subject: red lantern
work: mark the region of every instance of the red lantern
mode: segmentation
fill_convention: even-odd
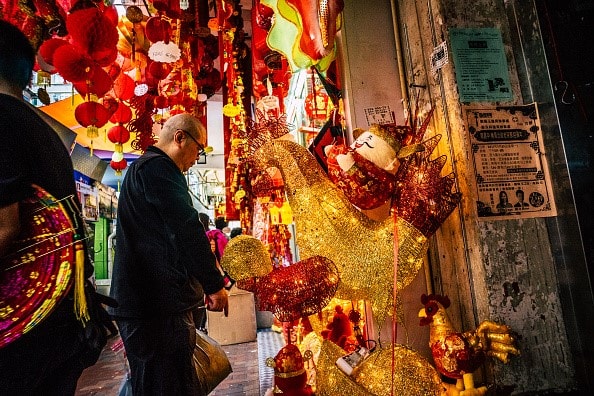
[[[131,77],[126,74],[121,73],[114,82],[114,93],[116,97],[123,101],[131,99],[134,95],[135,82]]]
[[[132,112],[129,106],[124,103],[120,101],[118,104],[117,109],[111,116],[109,122],[122,124],[127,123],[132,119]]]
[[[92,139],[98,137],[98,129],[106,124],[109,118],[109,112],[104,106],[97,102],[89,101],[90,102],[85,102],[78,105],[75,110],[75,117],[80,125],[87,128],[87,136]]]
[[[85,97],[89,94],[94,94],[98,97],[104,96],[111,88],[113,83],[107,72],[104,71],[101,67],[95,66],[92,72],[93,78],[85,81],[79,81],[73,82],[74,87],[81,95],[81,96]]]
[[[169,64],[161,62],[154,61],[150,63],[148,70],[151,75],[157,80],[161,80],[168,76],[171,71],[171,67]]]
[[[129,141],[130,137],[130,132],[122,125],[116,125],[111,128],[107,131],[107,136],[110,141],[115,144],[123,144]]]
[[[163,41],[168,44],[171,30],[171,26],[169,22],[165,20],[158,16],[148,18],[145,28],[145,35],[148,40],[154,43],[159,41]],[[152,4],[155,5],[155,3]]]
[[[167,97],[163,96],[159,96],[155,98],[154,103],[156,108],[161,109],[168,107],[168,101]]]
[[[82,50],[92,55],[96,52],[116,47],[119,38],[117,28],[112,22],[109,17],[104,16],[103,12],[97,8],[93,7],[74,11],[68,15],[66,24],[69,33],[72,38],[74,43],[79,46]]]
[[[119,105],[120,102],[116,99],[111,97],[106,97],[102,99],[102,103],[103,105],[107,110],[110,116],[115,113],[118,109]]]
[[[124,158],[123,160],[116,162],[112,160],[110,163],[111,168],[115,170],[116,175],[121,176],[122,172],[127,166],[127,162]]]

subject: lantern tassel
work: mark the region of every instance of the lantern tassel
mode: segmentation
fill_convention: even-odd
[[[88,311],[87,303],[84,289],[85,285],[84,269],[85,257],[84,247],[80,241],[75,242],[75,262],[74,307],[76,318],[81,322],[84,327],[90,318]]]

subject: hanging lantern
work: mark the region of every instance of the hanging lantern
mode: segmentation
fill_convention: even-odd
[[[94,66],[92,72],[93,78],[88,80],[82,81],[77,81],[73,82],[74,87],[81,96],[85,97],[90,94],[94,94],[98,97],[104,96],[111,88],[113,83],[108,73],[104,71],[100,66]]]
[[[38,52],[39,56],[43,59],[43,61],[52,66],[54,66],[54,62],[53,57],[56,50],[60,47],[64,45],[68,44],[68,41],[56,38],[52,38],[45,41],[40,47]]]
[[[101,59],[105,54],[103,51],[115,48],[119,38],[116,26],[101,10],[94,7],[74,11],[68,15],[66,25],[73,42],[94,59]]]
[[[169,22],[165,20],[158,16],[148,18],[145,28],[145,35],[148,39],[150,41],[154,43],[161,41],[167,43],[169,40],[171,32],[171,26]]]
[[[114,92],[116,97],[123,101],[131,99],[134,95],[135,82],[131,77],[126,74],[122,73],[115,79],[113,86]]]
[[[123,144],[129,141],[130,137],[130,133],[127,128],[122,125],[115,125],[108,130],[107,135],[108,139],[113,143],[118,143]]]
[[[109,121],[113,123],[122,124],[129,123],[132,118],[132,112],[129,106],[124,103],[120,101],[118,103],[116,111],[112,113],[111,117],[110,117]]]
[[[159,109],[163,109],[167,107],[168,107],[168,101],[167,97],[160,95],[162,96],[157,96],[154,100],[155,107]]]
[[[127,167],[127,161],[124,159],[121,160],[117,162],[112,160],[110,163],[111,168],[114,169],[115,173],[117,176],[121,176],[122,175],[122,171]]]
[[[80,125],[87,128],[87,136],[91,139],[98,137],[98,129],[106,124],[109,118],[109,112],[104,106],[97,102],[93,101],[88,101],[78,105],[75,110],[75,117]]]
[[[149,66],[148,69],[149,73],[157,80],[161,80],[167,77],[170,73],[172,69],[172,67],[167,63],[152,61]]]

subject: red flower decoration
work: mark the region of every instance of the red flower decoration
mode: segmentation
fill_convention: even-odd
[[[55,66],[61,76],[65,79],[72,82],[80,81],[84,81],[91,78],[93,75],[95,65],[92,59],[86,54],[80,51],[78,48],[71,44],[67,44],[61,46],[55,50],[53,57],[54,66]]]
[[[266,276],[258,278],[256,288],[256,293],[261,310],[272,311],[279,320],[284,322],[291,321],[303,316],[308,316],[318,312],[329,303],[336,291],[340,279],[336,265],[328,258],[321,256],[314,256],[289,266],[274,270]]]
[[[40,47],[38,53],[47,64],[54,66],[54,62],[53,58],[54,56],[54,52],[60,47],[64,45],[68,44],[68,41],[61,39],[55,38],[51,38],[43,43]]]

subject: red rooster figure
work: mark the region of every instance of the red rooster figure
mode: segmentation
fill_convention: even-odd
[[[423,294],[420,300],[425,307],[419,311],[420,325],[430,325],[430,338],[429,345],[431,349],[435,365],[439,372],[445,376],[457,380],[456,387],[447,393],[462,396],[484,395],[487,391],[486,387],[475,388],[472,374],[485,360],[487,356],[495,357],[504,363],[509,362],[509,354],[520,355],[519,351],[515,345],[515,341],[508,326],[489,321],[483,321],[475,331],[459,332],[454,329],[447,315],[446,310],[450,304],[450,299],[446,296],[432,294],[428,296]]]

